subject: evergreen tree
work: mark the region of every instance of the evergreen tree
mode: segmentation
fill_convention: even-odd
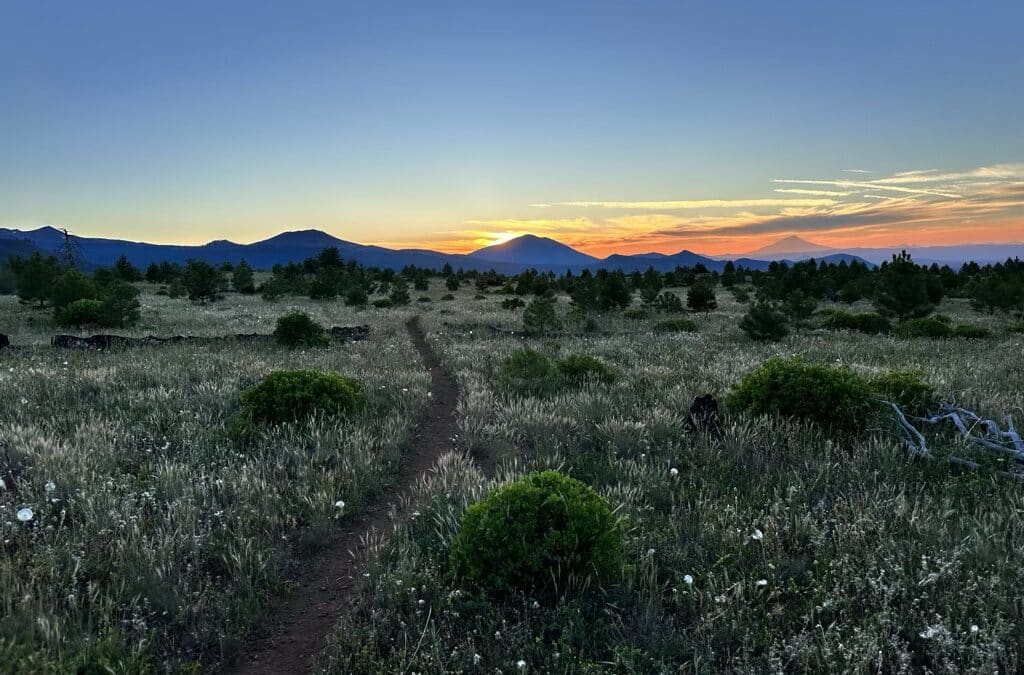
[[[116,261],[114,265],[113,272],[116,277],[127,282],[132,282],[141,281],[143,277],[139,270],[130,262],[126,255],[122,254]]]
[[[238,264],[234,269],[232,273],[232,287],[237,292],[245,294],[253,294],[256,290],[254,280],[254,274],[250,265],[243,259]]]
[[[51,288],[60,271],[57,260],[52,257],[44,257],[40,252],[34,252],[26,259],[12,259],[12,270],[16,278],[17,295],[23,302],[38,302],[40,307],[44,306],[45,302],[50,299]]]
[[[688,290],[687,297],[687,305],[692,311],[709,312],[717,308],[717,301],[714,289],[708,281],[704,280],[699,280],[692,285]]]
[[[408,305],[410,301],[410,296],[408,291],[408,287],[404,279],[399,277],[392,284],[388,296],[393,306],[399,306]]]
[[[892,261],[883,264],[879,272],[874,295],[874,306],[884,315],[897,317],[900,321],[925,316],[935,309],[929,298],[927,271],[922,269],[912,262],[910,255],[903,251],[898,256],[893,254]]]
[[[123,328],[136,324],[140,318],[141,306],[138,297],[139,293],[138,289],[130,283],[123,281],[115,281],[103,289],[103,318],[106,325]]]
[[[777,307],[774,303],[762,300],[751,306],[740,322],[740,328],[752,339],[758,341],[779,341],[789,333],[786,323],[786,317]]]
[[[557,330],[560,326],[555,307],[555,298],[551,293],[536,297],[529,302],[524,310],[523,319],[524,330],[530,335],[545,335],[552,331]]]
[[[807,326],[811,317],[816,309],[817,303],[815,299],[800,289],[796,289],[791,292],[786,299],[785,304],[785,311],[793,325],[797,328],[798,332],[802,328]]]
[[[182,275],[182,282],[191,301],[204,303],[210,301],[214,301],[218,299],[223,277],[222,273],[214,266],[204,261],[198,260],[188,260]]]

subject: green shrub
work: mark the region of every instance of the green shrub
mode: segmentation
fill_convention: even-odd
[[[736,301],[740,303],[744,303],[748,302],[750,298],[749,293],[746,289],[740,286],[733,286],[729,288],[729,289]]]
[[[277,322],[273,335],[277,343],[292,348],[301,346],[316,347],[327,346],[330,340],[324,328],[307,314],[303,312],[293,312],[280,317]]]
[[[697,324],[691,319],[683,317],[667,319],[655,323],[652,328],[656,332],[666,333],[673,332],[693,332],[697,330]]]
[[[648,318],[649,314],[647,310],[642,308],[631,308],[624,311],[623,315],[626,319],[633,320],[643,320]]]
[[[602,361],[592,356],[576,354],[572,354],[560,359],[556,363],[557,370],[564,378],[572,380],[584,380],[591,379],[606,383],[614,382],[617,378],[617,374],[612,368]]]
[[[548,378],[556,372],[556,366],[548,356],[529,348],[522,348],[513,352],[506,358],[501,367],[501,375],[507,378],[517,380],[539,380]]]
[[[913,371],[895,371],[878,375],[870,379],[869,384],[876,397],[899,405],[903,410],[917,414],[923,413],[937,401],[937,394],[935,388],[923,379],[923,375],[919,372]]]
[[[788,335],[789,331],[786,315],[782,313],[775,304],[764,301],[759,301],[750,306],[746,314],[741,318],[739,326],[747,336],[756,341],[779,341]]]
[[[254,420],[274,424],[299,421],[313,415],[322,415],[329,417],[345,415],[356,409],[363,401],[362,386],[358,380],[335,373],[328,373],[306,370],[272,372],[258,384],[241,395],[242,407]]]
[[[105,307],[103,301],[92,299],[79,299],[55,310],[55,320],[58,325],[65,327],[98,326],[104,325]]]
[[[846,367],[832,367],[809,363],[797,358],[783,358],[776,357],[766,361],[745,375],[729,394],[729,405],[738,411],[746,411],[756,415],[769,414],[812,422],[824,428],[844,432],[851,432],[863,429],[868,414],[873,405],[874,394],[868,382]]]
[[[888,319],[879,314],[870,312],[862,313],[852,313],[839,310],[828,310],[822,313],[822,327],[831,330],[852,330],[870,334],[885,334],[891,332],[891,325]]]
[[[460,530],[451,547],[450,560],[456,576],[495,595],[507,596],[522,592],[537,598],[552,599],[563,596],[574,589],[587,588],[589,582],[604,584],[619,578],[625,565],[620,524],[603,499],[587,485],[553,470],[532,473],[497,489],[481,501],[470,506],[462,517]]]
[[[519,308],[525,307],[526,303],[521,299],[517,297],[511,297],[503,300],[500,306],[504,309],[511,310],[515,310]]]
[[[1007,332],[1012,333],[1024,333],[1024,320],[1019,320],[1010,323],[1007,327]]]
[[[894,333],[901,338],[914,338],[918,337],[941,338],[953,336],[954,329],[949,318],[943,315],[934,315],[928,317],[912,319],[901,322],[894,328]]]
[[[987,327],[970,324],[957,324],[953,330],[953,337],[972,338],[978,338],[982,339],[991,337],[991,332]]]
[[[380,298],[372,302],[373,307],[378,308],[389,308],[393,306],[391,300],[388,298]]]
[[[453,294],[449,293],[442,296],[441,296],[440,300],[443,301],[453,301],[455,300],[455,296]]]
[[[422,303],[427,303],[432,302],[432,299],[428,296],[421,296],[417,298],[417,302]]]

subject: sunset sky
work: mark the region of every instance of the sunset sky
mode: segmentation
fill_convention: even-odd
[[[255,241],[285,230],[317,228],[357,242],[464,252],[526,232],[551,236],[590,253],[694,250],[709,253],[744,252],[791,234],[834,246],[1024,241],[1024,2],[695,3],[681,2],[176,2],[14,2],[0,7],[0,227],[63,226],[78,234],[162,242]]]

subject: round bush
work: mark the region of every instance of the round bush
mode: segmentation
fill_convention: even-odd
[[[913,338],[920,337],[941,338],[952,337],[954,330],[949,318],[942,315],[935,315],[930,317],[910,319],[898,324],[894,331],[897,336],[903,338]]]
[[[624,564],[621,527],[605,501],[587,485],[553,470],[532,473],[498,489],[481,501],[470,506],[462,517],[460,530],[451,547],[450,558],[454,571],[459,577],[496,595],[509,595],[521,592],[540,598],[551,599],[567,593],[574,583],[585,587],[588,581],[600,584],[615,580],[621,574]]]
[[[987,327],[970,324],[958,324],[953,331],[953,337],[972,338],[977,338],[982,339],[991,337],[991,332]]]
[[[78,299],[58,309],[55,314],[55,319],[58,325],[65,327],[94,326],[104,325],[104,304],[101,300],[87,299]]]
[[[294,312],[280,317],[277,322],[273,335],[277,343],[292,348],[301,346],[316,347],[328,346],[329,338],[324,328],[307,314],[303,312]]]
[[[506,358],[501,367],[501,373],[504,377],[519,380],[540,380],[550,377],[555,372],[555,365],[548,356],[529,348],[522,348],[513,352]]]
[[[853,330],[869,334],[884,334],[890,332],[891,325],[888,319],[876,313],[851,313],[838,310],[828,310],[823,312],[822,327],[832,330]]]
[[[556,366],[560,374],[567,379],[576,380],[592,379],[606,383],[614,382],[617,377],[616,371],[602,361],[592,356],[587,355],[571,354],[557,361]]]
[[[278,371],[267,375],[259,384],[240,395],[243,408],[255,420],[272,424],[292,422],[306,419],[312,415],[323,415],[329,417],[345,415],[356,409],[363,402],[362,385],[358,380],[335,373],[327,373],[308,370]]]
[[[870,382],[870,387],[878,398],[898,404],[905,412],[917,414],[923,413],[937,401],[937,394],[935,388],[929,383],[924,380],[921,373],[913,371],[895,371],[874,376]]]
[[[835,368],[806,362],[798,358],[771,358],[746,374],[733,389],[729,397],[729,405],[737,410],[750,412],[756,415],[771,414],[813,422],[824,428],[840,431],[851,432],[863,429],[873,406],[875,395],[868,382],[846,367]]]

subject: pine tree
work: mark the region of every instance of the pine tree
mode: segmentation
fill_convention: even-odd
[[[876,283],[874,298],[874,306],[884,315],[897,317],[900,321],[926,316],[934,310],[934,305],[929,298],[928,281],[928,272],[912,262],[910,255],[904,251],[899,255],[893,255],[892,261],[883,264]]]
[[[752,339],[759,341],[778,341],[785,337],[789,332],[784,314],[779,310],[775,304],[762,300],[751,306],[740,322],[740,328]]]
[[[558,329],[560,325],[555,308],[555,298],[553,294],[548,294],[536,297],[528,303],[524,311],[523,322],[525,332],[532,335],[545,335],[554,330]]]
[[[687,305],[692,311],[709,312],[717,308],[717,301],[714,289],[710,283],[701,279],[695,283],[688,289],[687,298]]]

